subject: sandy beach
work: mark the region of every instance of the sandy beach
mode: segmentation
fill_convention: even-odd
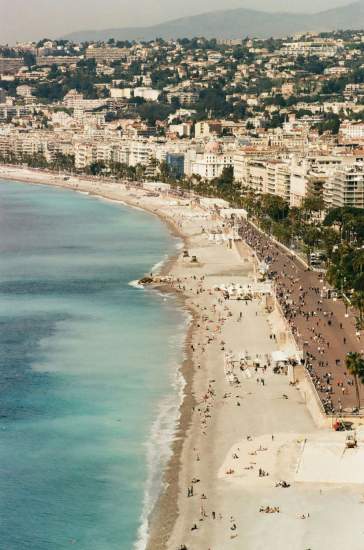
[[[186,384],[179,425],[173,445],[173,455],[165,473],[165,486],[151,520],[149,550],[215,550],[242,549],[317,550],[328,544],[332,550],[361,550],[364,546],[364,478],[361,464],[364,457],[364,432],[358,431],[359,446],[354,453],[345,452],[345,434],[318,427],[307,407],[305,394],[284,368],[274,370],[277,353],[293,359],[299,359],[299,352],[272,294],[264,291],[256,279],[256,257],[244,241],[210,238],[213,234],[226,235],[229,229],[213,208],[207,209],[188,199],[165,194],[156,194],[128,185],[76,178],[65,179],[61,176],[44,172],[3,166],[0,175],[2,179],[58,186],[106,198],[144,209],[161,217],[183,240],[188,256],[181,252],[164,266],[158,286],[180,296],[193,318],[186,339],[186,359],[182,367]],[[249,299],[226,299],[225,289],[234,286],[252,294]]]

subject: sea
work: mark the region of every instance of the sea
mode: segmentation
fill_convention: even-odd
[[[146,542],[149,515],[162,487],[163,469],[171,453],[171,445],[185,383],[178,368],[183,359],[183,343],[189,318],[174,296],[143,289],[134,283],[182,245],[158,218],[146,212],[69,190],[0,180],[0,550],[144,550]]]

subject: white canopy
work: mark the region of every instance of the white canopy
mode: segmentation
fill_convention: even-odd
[[[278,363],[282,362],[286,362],[289,360],[289,356],[285,352],[278,350],[277,351],[273,351],[271,354],[271,359],[272,357],[273,362]]]

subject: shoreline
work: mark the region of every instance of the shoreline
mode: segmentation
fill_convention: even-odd
[[[166,285],[158,284],[148,288],[163,293],[173,294],[178,305],[190,315],[182,349],[184,358],[182,362],[177,368],[185,383],[183,391],[183,397],[179,409],[174,436],[170,444],[171,456],[164,468],[162,486],[148,519],[148,537],[145,549],[164,548],[178,516],[177,498],[178,492],[178,475],[180,468],[182,449],[187,430],[192,420],[192,409],[195,404],[195,400],[192,395],[192,385],[194,373],[194,366],[191,348],[191,344],[197,322],[195,310],[187,304],[187,296]],[[184,248],[188,248],[189,241],[187,236],[172,220],[157,210],[139,206],[138,201],[113,199],[106,194],[102,194],[91,191],[83,191],[73,186],[71,187],[67,181],[46,181],[42,176],[49,178],[55,178],[56,174],[39,170],[21,169],[15,174],[7,173],[3,174],[3,166],[0,166],[0,178],[11,181],[33,185],[41,185],[74,191],[88,196],[106,200],[124,206],[137,209],[156,216],[166,225],[171,235],[180,239]],[[176,252],[164,260],[158,273],[162,276],[167,276],[171,273],[180,253]],[[80,183],[86,184],[91,182],[87,179],[77,178]],[[139,188],[134,187],[133,191],[138,192]],[[165,521],[165,517],[169,518],[168,524]],[[14,167],[4,167],[12,169]]]
[[[362,517],[362,481],[359,466],[351,466],[349,453],[343,454],[346,434],[319,427],[309,403],[312,390],[300,380],[292,383],[288,372],[275,372],[271,363],[276,352],[297,359],[299,350],[280,308],[272,287],[266,296],[256,279],[256,253],[246,242],[229,243],[227,227],[211,205],[209,209],[169,194],[151,194],[139,187],[84,179],[63,181],[54,174],[0,166],[0,177],[25,183],[39,184],[73,190],[138,208],[158,216],[184,244],[188,257],[178,250],[163,263],[160,274],[171,278],[146,287],[173,296],[192,317],[184,339],[184,359],[178,370],[186,381],[169,459],[164,469],[161,492],[149,516],[147,550],[221,550],[257,550],[270,547],[272,539],[281,550],[298,550],[321,547],[323,539],[335,550],[348,546],[353,550],[363,550],[364,538],[359,528]],[[257,289],[251,298],[236,300],[223,298],[222,289],[233,285],[245,289]],[[357,460],[364,461],[364,431],[358,430],[359,452]],[[340,515],[350,518],[338,531],[330,528]],[[289,487],[281,489],[282,479]]]

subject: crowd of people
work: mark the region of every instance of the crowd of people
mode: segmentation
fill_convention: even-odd
[[[354,315],[348,315],[345,306],[341,301],[327,298],[322,274],[309,269],[292,253],[287,251],[248,222],[242,222],[239,234],[254,251],[259,261],[269,265],[268,277],[274,282],[276,297],[291,331],[299,347],[303,352],[306,367],[327,414],[336,414],[345,412],[358,413],[353,378],[346,368],[346,355],[350,352],[362,352],[360,336],[356,329]]]

